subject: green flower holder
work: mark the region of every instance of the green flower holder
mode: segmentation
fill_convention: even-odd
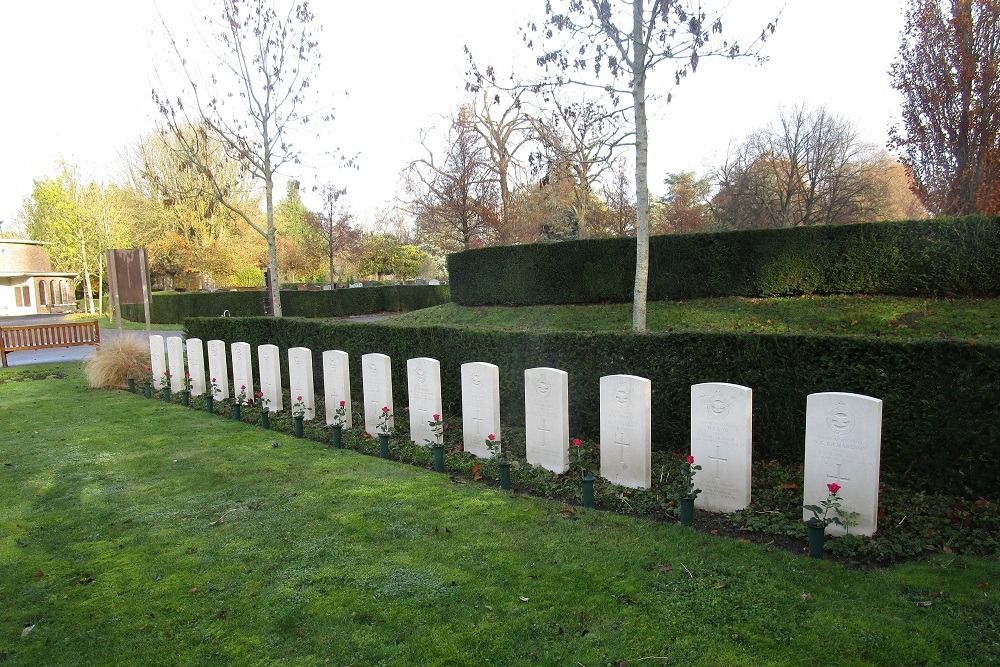
[[[680,498],[680,523],[685,526],[692,526],[693,522],[694,506],[694,498]]]
[[[342,437],[343,425],[333,425],[331,433],[331,443],[333,448],[337,449],[341,449],[343,445],[342,442]]]
[[[594,508],[594,484],[596,477],[592,475],[586,475],[582,477],[582,494],[583,506],[587,508]]]
[[[389,448],[390,434],[378,434],[380,458],[387,459],[389,456]]]
[[[511,475],[510,471],[511,465],[511,461],[501,461],[498,463],[499,471],[499,477],[501,489],[510,491],[511,487]]]
[[[437,472],[444,472],[444,444],[433,444],[434,470]]]
[[[303,428],[304,416],[301,415],[293,417],[294,423],[294,431],[295,437],[299,438],[303,438]]]

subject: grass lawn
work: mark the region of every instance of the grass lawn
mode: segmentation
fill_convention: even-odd
[[[784,298],[725,298],[670,302],[648,302],[647,324],[650,331],[731,331],[781,333],[815,333],[904,337],[926,337],[1000,341],[1000,299],[932,299],[877,296],[837,295]],[[517,307],[464,307],[451,303],[398,315],[387,322],[402,324],[450,324],[487,329],[551,331],[573,330],[594,331],[629,331],[631,327],[631,304],[573,305]]]
[[[78,313],[67,316],[69,321],[81,321],[98,319],[100,329],[117,329],[118,325],[117,322],[112,322],[107,315],[94,316],[94,314],[82,313]],[[183,324],[158,323],[154,323],[150,325],[152,330],[181,331],[184,329]],[[122,330],[145,330],[145,322],[133,322],[128,320],[122,319]]]
[[[0,370],[0,401],[5,417],[0,452],[0,659],[14,665],[192,664],[399,665],[788,665],[1000,665],[1000,560],[939,554],[930,559],[887,569],[860,570],[643,519],[570,508],[545,499],[515,495],[406,465],[384,461],[122,392],[88,390],[76,366],[39,366]]]

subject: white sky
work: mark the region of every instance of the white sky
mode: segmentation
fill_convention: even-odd
[[[463,100],[464,44],[469,44],[480,61],[490,61],[502,73],[518,63],[525,78],[536,72],[516,30],[530,19],[540,22],[544,17],[544,0],[507,0],[501,3],[467,0],[348,2],[344,0],[313,0],[311,5],[324,29],[318,36],[324,64],[311,92],[314,103],[335,105],[336,115],[324,144],[360,154],[358,171],[302,169],[284,175],[298,177],[307,187],[332,181],[348,187],[347,203],[358,216],[395,200],[399,170],[420,155],[419,129],[436,124]],[[48,0],[44,2],[5,2],[0,10],[1,120],[4,152],[0,165],[0,221],[12,221],[32,188],[32,179],[55,175],[60,158],[79,165],[87,179],[115,180],[122,148],[154,128],[159,116],[151,100],[154,62],[164,66],[168,56],[153,45],[159,42],[155,0]],[[888,70],[898,48],[904,0],[728,0],[726,31],[745,43],[784,6],[777,30],[765,46],[766,64],[704,60],[698,72],[673,91],[673,102],[652,104],[650,179],[653,194],[661,194],[663,175],[685,169],[702,173],[724,156],[727,145],[774,119],[779,105],[823,104],[857,124],[864,138],[884,146],[889,125],[898,119],[899,99],[889,82]],[[211,5],[204,0],[159,0],[160,9],[176,32],[188,31]],[[668,64],[653,77],[654,88],[669,91],[673,72]]]

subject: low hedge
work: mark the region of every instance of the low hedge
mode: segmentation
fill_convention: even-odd
[[[511,425],[523,425],[523,369],[540,366],[557,367],[570,373],[570,432],[596,438],[599,432],[599,377],[610,374],[635,374],[652,380],[654,449],[684,450],[688,447],[690,386],[701,381],[725,381],[754,388],[754,458],[796,465],[803,461],[806,395],[816,392],[839,391],[870,395],[884,400],[882,474],[906,477],[917,488],[960,495],[995,496],[1000,485],[1000,408],[995,398],[1000,394],[1000,345],[952,341],[900,341],[838,336],[718,333],[633,335],[588,333],[483,332],[452,327],[392,327],[375,324],[307,321],[302,319],[248,318],[240,319],[190,319],[185,322],[188,334],[205,340],[246,341],[253,347],[270,342],[282,348],[284,382],[287,387],[287,347],[304,346],[313,349],[317,390],[322,395],[321,351],[338,348],[351,354],[353,397],[361,398],[360,361],[363,353],[380,352],[392,357],[395,409],[406,407],[406,359],[423,355],[441,361],[444,411],[460,414],[460,364],[471,361],[488,361],[500,366],[502,422]]]
[[[761,297],[806,294],[868,293],[872,294],[994,296],[1000,294],[1000,218],[971,216],[966,218],[668,235],[650,238],[648,300],[686,299],[731,296]],[[632,302],[636,246],[633,237],[485,248],[449,255],[447,259],[453,301],[465,306],[616,302]]]
[[[335,317],[415,310],[445,303],[450,300],[449,286],[444,285],[397,285],[387,286],[319,291],[281,291],[283,315],[295,317]],[[153,294],[151,309],[151,323],[180,323],[189,317],[220,317],[226,310],[231,317],[260,316],[264,314],[265,292],[261,290],[248,291],[232,291]],[[145,321],[142,304],[123,305],[122,311],[125,318],[134,321]]]

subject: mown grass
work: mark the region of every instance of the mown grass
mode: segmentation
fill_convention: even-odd
[[[672,664],[700,665],[873,664],[996,664],[1000,656],[999,560],[936,555],[935,560],[882,570],[856,570],[660,523],[602,512],[568,511],[557,502],[505,493],[409,466],[342,451],[158,401],[147,401],[123,392],[87,390],[78,368],[49,366],[40,373],[21,368],[1,373],[0,397],[5,416],[0,451],[0,654],[10,665],[155,664],[549,665]]]
[[[928,337],[1000,341],[1000,299],[933,299],[854,295],[837,296],[810,296],[791,298],[725,298],[670,302],[652,302],[648,304],[647,323],[649,330],[658,332],[725,331],[780,333],[816,333],[902,337]],[[594,331],[628,331],[631,327],[631,304],[566,305],[521,307],[463,307],[453,303],[398,315],[386,323],[411,324],[446,324],[488,329],[555,331],[571,330]]]

